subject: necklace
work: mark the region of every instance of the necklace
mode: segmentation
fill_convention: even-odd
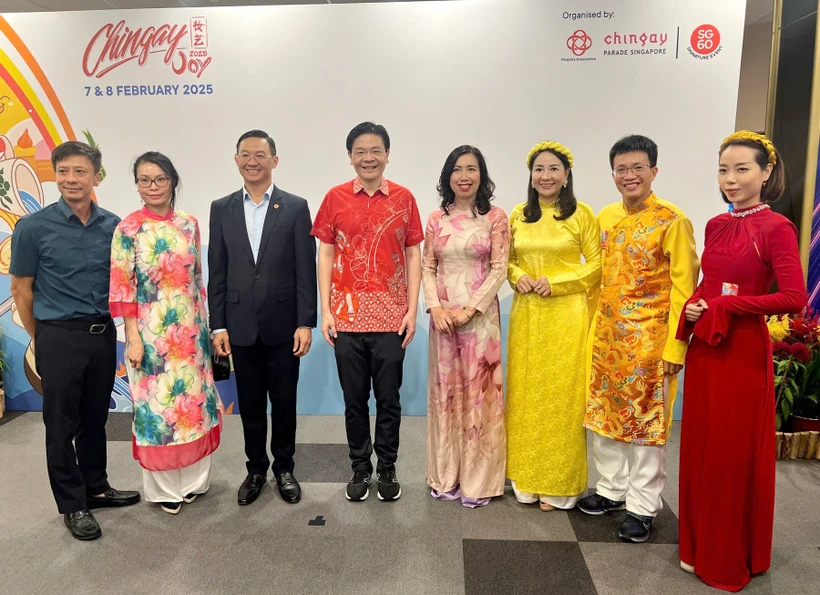
[[[755,207],[746,210],[740,211],[732,211],[731,216],[738,218],[743,218],[766,209],[770,209],[770,205],[766,204],[761,204]]]

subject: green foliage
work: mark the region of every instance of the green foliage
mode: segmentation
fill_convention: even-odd
[[[12,201],[11,197],[9,193],[11,188],[10,182],[5,179],[5,173],[4,168],[0,168],[0,203],[4,208],[9,209],[12,207]]]
[[[91,133],[87,130],[83,130],[82,132],[86,139],[86,142],[91,146],[95,148],[100,149],[99,144],[95,140]],[[101,166],[100,170],[101,176],[101,181],[105,180],[106,174],[105,168]]]

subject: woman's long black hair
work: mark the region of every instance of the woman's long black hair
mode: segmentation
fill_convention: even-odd
[[[445,214],[449,214],[448,207],[455,202],[455,194],[450,185],[450,179],[453,173],[458,158],[466,154],[474,154],[478,162],[480,177],[479,186],[473,208],[473,214],[483,215],[489,212],[495,189],[495,185],[489,176],[485,158],[479,149],[470,145],[463,145],[454,149],[448,156],[442,169],[437,189],[441,199],[440,207]]]

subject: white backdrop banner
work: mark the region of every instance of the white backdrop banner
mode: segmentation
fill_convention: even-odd
[[[386,176],[414,191],[423,219],[437,207],[436,182],[447,154],[459,144],[474,144],[484,152],[497,188],[496,203],[508,212],[524,198],[529,175],[523,162],[531,146],[544,139],[557,139],[574,151],[576,195],[596,210],[620,198],[611,179],[607,152],[616,139],[630,133],[646,134],[660,145],[658,195],[681,206],[694,222],[700,251],[706,221],[726,208],[719,198],[716,179],[718,145],[734,127],[745,12],[745,0],[588,0],[467,0],[463,1],[9,14],[0,19],[0,135],[0,294],[8,405],[13,409],[40,409],[37,377],[24,361],[29,340],[13,315],[8,276],[10,234],[18,218],[58,199],[50,157],[53,147],[70,138],[92,142],[101,147],[106,177],[95,194],[101,205],[123,216],[140,207],[130,168],[136,155],[150,149],[169,154],[182,176],[183,190],[179,207],[199,217],[206,244],[210,202],[240,188],[242,182],[233,160],[237,137],[248,129],[263,128],[274,137],[281,160],[273,178],[278,186],[308,199],[314,216],[327,189],[354,176],[343,142],[355,124],[368,119],[385,125],[393,142]],[[343,409],[332,353],[317,334],[312,351],[303,362],[299,410],[303,413],[340,413]],[[408,352],[403,400],[405,414],[426,413],[427,321],[422,300],[418,335]],[[115,410],[130,410],[124,367],[111,400]],[[230,383],[220,389],[228,408],[236,398]],[[510,290],[505,286],[500,295],[505,316],[509,310]]]

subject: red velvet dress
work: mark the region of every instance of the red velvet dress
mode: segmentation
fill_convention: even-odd
[[[694,567],[696,573],[706,584],[729,591],[740,591],[755,574],[767,571],[771,562],[775,488],[775,410],[772,349],[764,315],[800,312],[806,305],[806,293],[794,224],[767,208],[741,217],[726,213],[708,221],[702,262],[703,279],[689,303],[703,298],[709,306],[695,324],[687,322],[682,314],[677,338],[684,340],[694,333],[686,358],[680,464],[680,559]],[[737,285],[737,295],[722,295],[724,284]],[[768,291],[776,279],[778,291],[770,295]],[[736,210],[735,215],[751,210]]]

